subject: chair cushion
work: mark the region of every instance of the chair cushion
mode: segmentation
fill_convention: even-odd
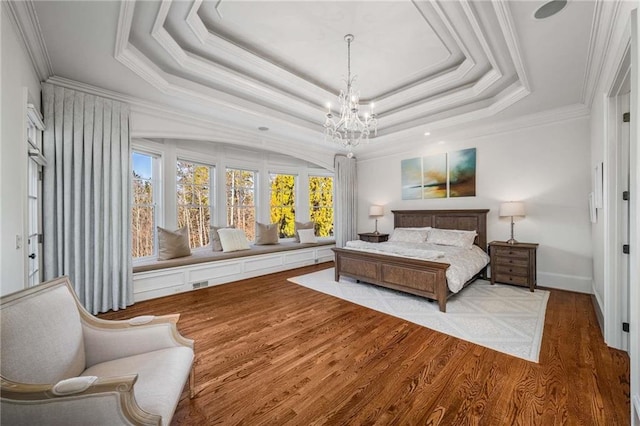
[[[83,334],[79,313],[73,296],[65,285],[61,285],[28,294],[12,302],[3,305],[0,316],[1,331],[0,357],[1,361],[0,366],[2,376],[14,381],[24,383],[52,384],[64,379],[80,375],[86,367]]]
[[[162,415],[162,425],[169,425],[180,398],[183,389],[188,379],[194,356],[193,349],[186,347],[174,347],[97,364],[82,372],[83,376],[109,377],[134,374],[138,374],[138,379],[133,387],[136,400],[141,408],[149,413]]]

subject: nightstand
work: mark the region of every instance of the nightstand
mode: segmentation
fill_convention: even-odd
[[[385,242],[389,239],[389,234],[377,233],[379,234],[373,233],[358,233],[360,240],[375,243]]]
[[[494,241],[489,244],[491,275],[491,282],[492,286],[496,282],[511,284],[528,287],[532,293],[536,285],[536,251],[539,244],[529,243],[521,243],[509,244],[505,242]]]

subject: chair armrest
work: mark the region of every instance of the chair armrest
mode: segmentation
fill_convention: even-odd
[[[53,389],[55,385],[45,384],[27,384],[14,382],[0,377],[1,383],[2,420],[8,424],[45,424],[52,419],[56,419],[56,424],[107,424],[160,425],[162,420],[161,416],[147,412],[141,408],[135,400],[134,391],[134,385],[137,380],[137,375],[128,375],[115,377],[99,377],[84,390],[66,395],[56,395]]]
[[[102,320],[92,316],[82,316],[83,334],[87,367],[106,361],[172,347],[185,346],[194,349],[194,341],[183,337],[177,329],[176,324],[179,318],[178,314],[143,319],[142,324],[136,325],[138,321],[125,320],[117,321]]]

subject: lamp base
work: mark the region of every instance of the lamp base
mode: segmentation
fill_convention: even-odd
[[[505,242],[508,244],[514,245],[512,244],[516,244],[519,242],[513,238],[510,239]]]

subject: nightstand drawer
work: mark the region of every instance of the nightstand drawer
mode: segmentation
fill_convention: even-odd
[[[495,255],[499,256],[519,258],[526,259],[524,260],[528,262],[530,250],[524,250],[515,248],[497,247],[492,247],[492,251],[495,251]]]
[[[529,263],[529,259],[515,258],[505,257],[496,255],[494,258],[494,262],[496,265],[515,266],[524,267],[528,267]]]
[[[495,276],[494,280],[497,282],[510,284],[523,285],[528,286],[530,283],[528,276],[521,276],[513,275],[502,273],[493,273],[492,271],[492,276],[496,275]]]
[[[501,264],[497,264],[493,267],[493,271],[498,274],[506,275],[523,276],[528,277],[529,271],[527,265],[522,266],[506,265]]]

